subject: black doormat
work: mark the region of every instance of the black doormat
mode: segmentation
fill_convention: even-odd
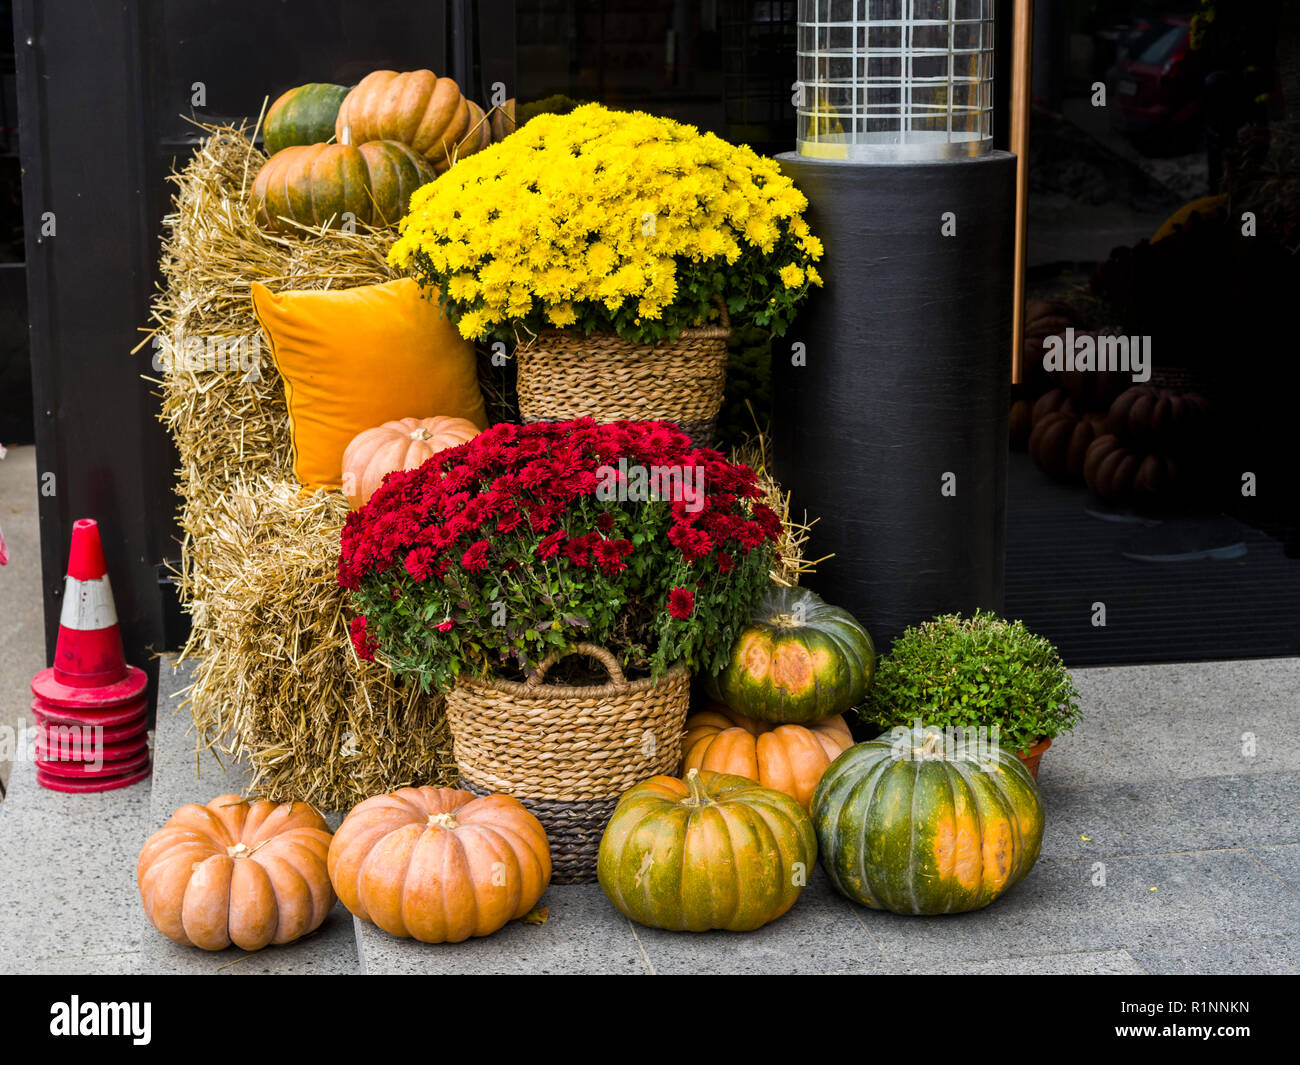
[[[1085,488],[1059,485],[1040,473],[1024,453],[1012,453],[1009,472],[1005,614],[1056,642],[1067,665],[1076,666],[1300,655],[1300,560],[1287,558],[1280,542],[1225,515],[1187,515],[1154,521],[1099,505]],[[1103,604],[1105,625],[1093,623],[1102,616],[1097,604]]]

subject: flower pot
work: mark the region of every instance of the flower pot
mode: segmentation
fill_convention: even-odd
[[[683,330],[677,338],[650,345],[631,343],[612,333],[594,333],[588,336],[577,330],[543,330],[532,343],[520,347],[516,352],[519,407],[523,422],[558,421],[591,416],[598,422],[625,420],[664,420],[677,423],[698,446],[714,446],[716,419],[723,400],[730,328],[724,309],[722,325]]]
[[[681,758],[681,739],[689,703],[689,670],[679,664],[658,680],[627,681],[613,654],[595,645],[579,644],[573,652],[600,660],[610,675],[610,683],[594,686],[543,685],[546,673],[564,656],[557,652],[542,662],[535,678],[523,683],[461,677],[447,695],[447,713],[462,787],[478,795],[501,791],[516,797],[541,821],[549,836],[553,866],[552,883],[595,883],[598,848],[606,824],[623,792],[651,776],[673,772]]]
[[[1019,756],[1026,766],[1034,780],[1037,781],[1040,760],[1045,752],[1051,745],[1052,741],[1051,737],[1040,737],[1036,743],[1026,752],[1020,754]]]

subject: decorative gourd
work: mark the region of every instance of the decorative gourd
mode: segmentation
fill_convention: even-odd
[[[1167,453],[1177,453],[1204,441],[1196,439],[1203,433],[1210,411],[1209,401],[1197,392],[1179,393],[1169,389],[1160,389],[1149,386],[1134,386],[1118,397],[1112,405],[1106,418],[1105,431],[1141,450],[1152,450]]]
[[[456,159],[466,157],[486,147],[492,140],[492,129],[481,108],[463,95],[457,83],[452,78],[440,77],[428,70],[399,73],[391,70],[378,70],[367,75],[350,91],[340,107],[335,128],[341,140],[345,126],[350,126],[354,141],[389,140],[404,143],[428,160],[438,175],[445,172]]]
[[[319,927],[336,901],[325,864],[332,834],[318,811],[305,803],[250,802],[228,793],[204,805],[190,804],[176,810],[165,825],[145,842],[137,862],[137,882],[147,918],[161,933],[177,943],[214,951],[233,945],[252,951],[296,940]]]
[[[335,123],[340,106],[349,91],[346,86],[326,83],[310,83],[289,89],[272,104],[266,115],[263,130],[264,147],[268,156],[273,155],[287,147],[325,142],[335,135]]]
[[[807,811],[815,787],[826,767],[854,741],[842,716],[838,715],[808,726],[789,724],[775,726],[747,718],[715,702],[706,710],[692,715],[686,722],[683,744],[685,770],[696,769],[742,776],[792,797]]]
[[[812,809],[824,867],[836,889],[857,903],[902,914],[959,913],[984,907],[1026,877],[1039,855],[1045,818],[1036,784],[1016,753],[1002,746],[984,762],[945,758],[944,735],[936,730],[923,737],[906,730],[897,742],[888,734],[850,748],[827,769],[814,795]]]
[[[356,146],[345,136],[340,144],[318,144],[288,147],[272,156],[257,174],[250,197],[258,225],[271,230],[289,230],[282,218],[313,227],[328,223],[341,227],[344,214],[349,211],[359,223],[376,226],[393,225],[406,213],[412,192],[435,177],[430,164],[406,145],[390,141],[374,141]]]
[[[1081,478],[1087,448],[1102,431],[1102,417],[1094,414],[1079,416],[1057,411],[1045,415],[1035,424],[1029,439],[1029,454],[1039,469],[1057,479],[1072,481]]]
[[[402,418],[362,432],[349,443],[342,460],[342,484],[349,505],[353,510],[364,506],[390,471],[416,469],[436,453],[464,443],[478,435],[479,429],[469,420],[456,417],[439,416],[425,419]]]
[[[1108,503],[1130,503],[1140,507],[1169,501],[1178,494],[1183,486],[1180,479],[1181,463],[1169,456],[1139,451],[1128,447],[1115,435],[1107,434],[1100,437],[1091,444],[1085,457],[1084,474],[1086,485],[1097,497]]]
[[[684,780],[658,775],[632,788],[621,797],[602,836],[598,860],[598,880],[606,896],[622,914],[644,925],[676,931],[752,931],[780,917],[795,903],[817,857],[817,844],[809,815],[789,796],[738,776],[689,770]]]
[[[764,594],[749,625],[742,631],[721,674],[705,681],[710,696],[750,718],[781,724],[815,722],[845,711],[860,702],[868,690],[875,671],[875,648],[868,633],[845,609],[831,606],[810,590],[770,586]]]
[[[532,910],[549,885],[552,868],[549,845],[543,825],[515,799],[501,793],[478,798],[464,790],[423,787],[402,789],[363,801],[350,812],[335,835],[328,854],[329,875],[340,899],[351,913],[395,936],[431,943],[460,942],[472,936],[486,936]]]
[[[1047,416],[1054,413],[1067,414],[1073,416],[1079,416],[1073,400],[1063,388],[1054,388],[1043,394],[1035,401],[1032,411],[1032,425],[1036,426]]]

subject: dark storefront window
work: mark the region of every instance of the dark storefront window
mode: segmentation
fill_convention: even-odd
[[[1294,350],[1288,312],[1300,290],[1296,269],[1300,238],[1300,17],[1295,5],[1219,3],[1074,3],[1036,5],[1034,110],[1031,130],[1027,326],[1024,381],[1012,422],[1018,427],[1010,473],[1007,610],[1057,641],[1072,664],[1280,655],[1300,652],[1300,525],[1297,521],[1294,431],[1287,395]],[[1123,394],[1136,385],[1132,373],[1047,373],[1043,366],[1044,344],[1069,329],[1079,335],[1118,334],[1151,347],[1148,392],[1126,407]]]

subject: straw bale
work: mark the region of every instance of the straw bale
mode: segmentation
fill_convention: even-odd
[[[346,603],[333,577],[346,505],[340,493],[304,494],[293,481],[285,394],[251,307],[251,282],[260,281],[274,290],[346,288],[390,280],[396,276],[384,260],[395,234],[389,229],[327,229],[268,234],[255,227],[246,193],[264,159],[242,127],[203,126],[205,137],[186,164],[171,176],[176,196],[167,217],[160,264],[165,282],[154,299],[151,327],[138,349],[148,348],[161,395],[160,416],[177,445],[182,549],[178,579],[194,627],[182,657],[198,661],[187,701],[197,727],[197,744],[247,758],[254,772],[250,790],[278,800],[296,798],[326,808],[345,808],[370,794],[408,783],[446,783],[454,778],[442,699],[396,683],[384,667],[357,660],[348,637]]]

